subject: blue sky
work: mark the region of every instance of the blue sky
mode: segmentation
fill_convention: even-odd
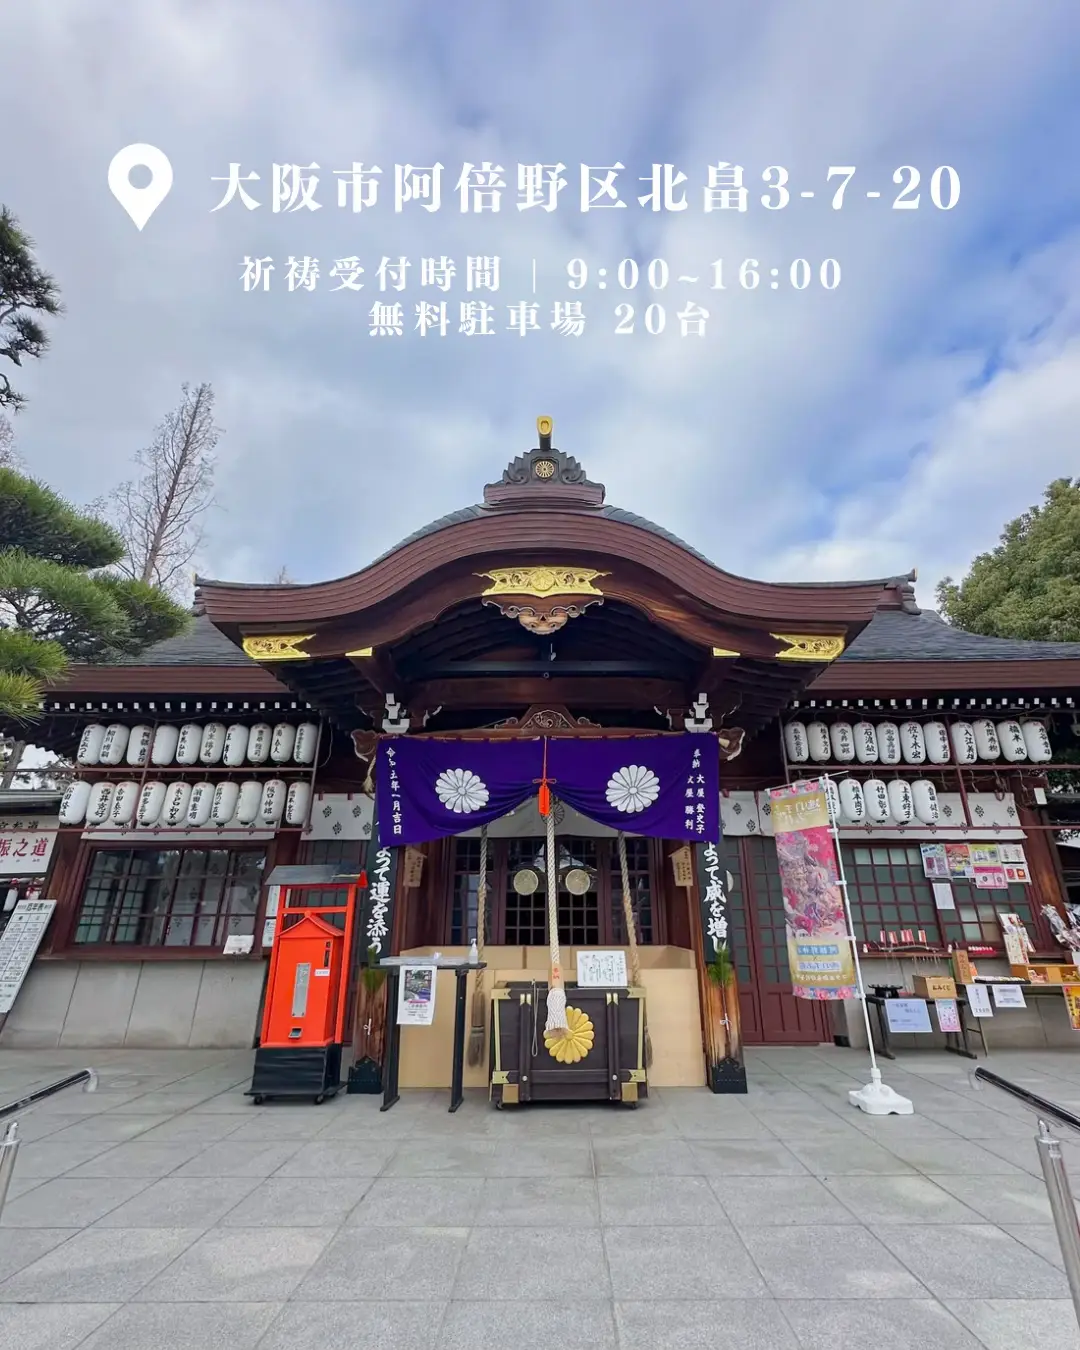
[[[118,480],[186,381],[214,384],[222,429],[218,497],[198,563],[205,575],[269,581],[282,565],[304,582],[354,571],[426,521],[467,503],[533,440],[536,415],[554,416],[557,442],[608,487],[608,500],[666,525],[728,570],[773,579],[821,580],[891,574],[918,565],[923,602],[942,573],[958,574],[1055,476],[1080,474],[1080,182],[1073,163],[1080,124],[1080,14],[1074,1],[924,0],[710,3],[409,4],[57,0],[5,9],[0,81],[5,127],[0,197],[22,220],[65,295],[50,354],[20,376],[30,404],[15,422],[20,451],[36,472],[77,501],[96,498]],[[496,337],[369,337],[372,291],[334,293],[326,274],[335,258],[359,255],[370,277],[384,253],[415,263],[403,301],[411,327],[420,257],[498,254],[503,266]],[[174,164],[174,191],[140,235],[108,193],[105,172],[115,151],[140,140],[161,147]],[[265,202],[272,163],[320,164],[319,212],[213,211],[231,161],[258,172]],[[499,215],[462,215],[453,189],[463,162],[502,164],[509,183]],[[387,206],[394,163],[446,165],[440,213]],[[560,161],[569,180],[556,213],[515,210],[516,164]],[[384,168],[381,204],[358,215],[337,209],[331,172],[357,160]],[[722,159],[745,165],[751,209],[705,214],[699,205],[707,166]],[[704,284],[620,294],[614,273],[621,258],[660,258]],[[577,166],[620,162],[626,210],[580,213]],[[672,163],[688,175],[689,210],[654,214],[635,205],[652,163]],[[795,258],[841,262],[838,289],[769,287]],[[531,298],[531,260],[537,259],[541,330],[522,338],[504,329],[507,304]],[[319,257],[323,275],[315,292],[288,293],[282,282],[287,255]],[[274,256],[278,268],[270,294],[244,294],[239,281],[243,256]],[[957,168],[962,198],[951,212],[930,204],[928,178],[938,164]],[[908,163],[922,170],[920,209],[893,211],[893,170]],[[780,212],[760,207],[762,169],[786,165],[793,200]],[[548,330],[553,302],[581,299],[587,328],[577,339]],[[679,338],[676,311],[691,298],[711,312],[705,338]],[[829,209],[828,165],[857,166],[843,211]],[[647,302],[665,303],[666,332],[650,337],[640,322]],[[764,284],[742,292],[736,276],[743,258],[760,260]],[[579,257],[592,269],[584,292],[568,291],[566,264]],[[635,303],[637,332],[615,335],[616,304]],[[728,289],[710,293],[711,263],[723,257]]]

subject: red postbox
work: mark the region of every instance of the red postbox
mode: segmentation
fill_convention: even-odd
[[[274,870],[268,884],[281,884],[282,905],[276,918],[276,934],[268,972],[259,1047],[256,1051],[252,1083],[247,1093],[257,1105],[269,1097],[311,1097],[317,1104],[340,1089],[343,1036],[348,988],[347,970],[358,892],[367,881],[362,874],[339,874],[333,867],[281,867]]]
[[[344,939],[344,933],[314,913],[305,913],[299,920],[281,932],[276,942],[274,979],[268,990],[261,1042],[263,1047],[323,1047],[339,1039],[337,1028]]]

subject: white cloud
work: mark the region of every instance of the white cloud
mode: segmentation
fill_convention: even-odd
[[[245,580],[270,578],[283,563],[302,581],[350,572],[428,520],[471,501],[532,438],[537,413],[556,417],[556,441],[608,487],[609,500],[658,520],[731,570],[770,576],[880,575],[919,564],[924,578],[961,568],[1056,475],[1073,471],[1068,380],[1076,378],[1076,251],[1067,243],[1039,254],[1042,222],[1061,219],[1070,194],[1061,165],[1077,110],[1069,80],[1080,46],[1072,4],[1057,0],[1023,11],[1008,3],[777,3],[752,7],[551,4],[532,12],[482,2],[451,14],[418,3],[370,13],[354,4],[55,2],[6,12],[0,81],[9,126],[3,191],[60,281],[68,308],[47,358],[20,373],[31,402],[17,429],[33,469],[76,498],[92,498],[117,479],[185,381],[211,380],[219,394],[222,470],[200,569]],[[364,319],[372,294],[243,295],[237,281],[243,254],[363,256],[370,269],[381,256],[483,253],[503,257],[505,302],[529,298],[529,260],[538,259],[541,301],[567,299],[565,263],[575,256],[609,270],[608,287],[583,292],[592,331],[578,341],[552,335],[370,339]],[[446,163],[448,202],[441,213],[346,215],[333,206],[303,217],[209,209],[232,159],[267,176],[274,159],[343,167],[354,161],[430,163]],[[496,218],[461,217],[451,195],[460,162],[555,160],[568,164],[571,183],[555,216],[509,209]],[[675,161],[694,177],[692,210],[675,216],[575,210],[576,165],[619,159],[636,175],[655,159]],[[786,163],[796,193],[811,184],[819,196],[774,213],[703,215],[697,205],[705,166],[722,158],[760,168]],[[106,192],[105,167],[118,147],[139,139],[162,146],[177,171],[173,197],[139,236]],[[892,211],[894,167],[956,164],[964,191],[954,212],[920,211]],[[613,275],[619,259],[640,252],[704,280],[657,296],[621,294]],[[797,258],[841,260],[839,290],[771,291],[766,273]],[[706,340],[647,336],[639,322],[647,299],[665,304],[669,331],[689,297],[712,312]],[[859,166],[844,212],[828,209],[824,170],[837,162]],[[624,339],[610,332],[617,302],[637,306],[638,332]],[[734,276],[746,256],[762,261],[764,284],[747,294]],[[1005,349],[1007,365],[983,390],[970,390],[987,357]],[[708,291],[711,262],[727,259],[727,291]],[[1014,268],[1011,253],[1038,255]],[[1034,344],[1022,335],[1049,322]]]

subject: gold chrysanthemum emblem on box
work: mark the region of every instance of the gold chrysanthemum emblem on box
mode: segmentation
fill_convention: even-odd
[[[558,1063],[571,1064],[576,1063],[585,1058],[594,1045],[595,1033],[592,1021],[585,1012],[577,1008],[567,1007],[566,1012],[568,1031],[545,1032],[545,1046],[550,1054]]]

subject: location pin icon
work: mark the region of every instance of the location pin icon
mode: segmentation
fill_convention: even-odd
[[[167,156],[154,146],[139,143],[127,146],[116,154],[109,165],[108,176],[109,188],[140,231],[170,191],[173,180],[172,166]],[[146,187],[134,187],[130,180],[131,170],[137,167],[149,168],[152,180]]]

